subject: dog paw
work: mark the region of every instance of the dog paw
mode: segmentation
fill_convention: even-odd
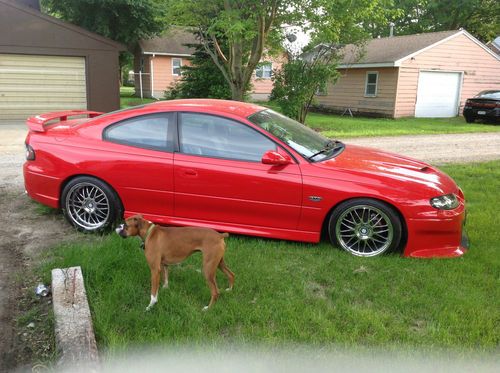
[[[207,306],[206,306],[202,308],[202,311],[206,311],[210,308]]]
[[[147,306],[145,310],[147,312],[149,312],[151,310],[152,306]]]
[[[226,288],[225,291],[228,292],[232,291],[232,288]]]

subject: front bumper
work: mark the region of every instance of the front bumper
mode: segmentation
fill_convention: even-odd
[[[404,252],[404,256],[419,258],[430,258],[434,257],[449,258],[461,256],[467,252],[469,248],[469,240],[465,229],[466,215],[465,208],[462,206],[453,212],[449,211],[445,213],[440,217],[425,219],[408,219],[407,223],[408,233],[408,241]]]

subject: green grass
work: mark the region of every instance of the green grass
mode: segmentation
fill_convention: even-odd
[[[122,86],[120,89],[120,108],[123,109],[129,107],[141,105],[156,102],[156,100],[150,98],[146,98],[142,99],[134,96],[135,92],[134,87],[129,87]]]
[[[398,119],[350,117],[335,115],[331,115],[316,113],[310,113],[307,118],[306,124],[315,129],[321,131],[323,135],[333,138],[380,136],[416,135],[433,134],[461,133],[482,132],[496,132],[500,131],[500,126],[486,123],[476,123],[470,124],[466,123],[463,117],[445,118],[404,118]]]
[[[500,187],[500,161],[486,163],[443,167],[464,189],[468,202],[468,230],[472,245],[470,252],[461,258],[449,259],[419,260],[390,255],[374,258],[357,258],[332,247],[326,242],[316,245],[231,235],[227,242],[226,264],[236,273],[235,289],[229,293],[223,292],[215,306],[207,312],[200,311],[209,299],[209,292],[201,273],[201,256],[197,254],[170,270],[170,289],[160,289],[158,304],[148,314],[144,311],[149,301],[150,279],[149,270],[137,238],[123,240],[113,233],[91,244],[74,243],[55,249],[42,268],[47,282],[51,268],[82,265],[99,347],[115,351],[137,344],[179,345],[187,344],[216,346],[230,344],[260,344],[266,346],[298,343],[316,347],[374,347],[411,349],[417,347],[424,349],[449,348],[461,351],[496,351],[500,341],[499,233],[498,194]],[[221,290],[226,286],[224,277],[217,275]]]

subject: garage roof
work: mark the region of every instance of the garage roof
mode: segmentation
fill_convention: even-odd
[[[19,4],[12,0],[0,0],[0,46],[31,47],[85,49],[106,50],[117,50],[122,51],[126,49],[123,45],[110,39],[64,21],[54,17],[44,14],[33,8]]]
[[[362,46],[348,45],[343,49],[344,57],[339,67],[344,68],[383,67],[399,66],[402,61],[450,39],[463,34],[479,45],[489,53],[495,55],[486,46],[464,30],[453,30],[447,31],[398,36],[372,39]]]

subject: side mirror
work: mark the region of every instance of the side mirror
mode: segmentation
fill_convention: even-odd
[[[285,165],[293,163],[292,162],[292,158],[288,155],[282,154],[276,151],[274,151],[270,150],[270,151],[265,152],[261,160],[263,164],[271,165],[276,166],[281,166]]]

